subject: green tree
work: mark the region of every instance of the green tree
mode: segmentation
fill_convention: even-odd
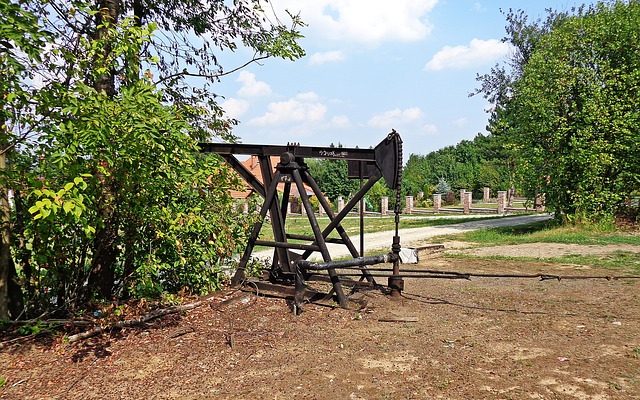
[[[8,198],[13,167],[7,162],[16,145],[23,143],[31,132],[31,128],[37,121],[30,99],[36,95],[31,91],[25,81],[31,78],[30,72],[41,60],[41,53],[49,35],[39,26],[37,16],[12,1],[0,0],[0,206],[0,320],[18,316],[22,309],[22,294],[17,279],[14,262],[11,253],[12,236],[11,225],[11,211]]]
[[[248,221],[234,212],[228,190],[239,182],[219,158],[199,156],[197,142],[216,136],[231,140],[234,121],[225,118],[210,91],[216,80],[251,62],[276,55],[290,60],[304,54],[296,42],[298,18],[292,16],[292,27],[267,23],[259,1],[215,2],[157,2],[104,0],[96,2],[21,2],[19,6],[9,3],[15,12],[30,16],[33,32],[49,29],[54,32],[52,44],[42,54],[41,63],[24,64],[23,72],[10,71],[10,81],[22,85],[38,80],[41,90],[29,92],[28,113],[2,113],[9,116],[13,126],[25,126],[24,133],[13,127],[2,132],[17,137],[33,136],[12,155],[9,186],[15,189],[14,257],[31,306],[28,312],[51,308],[52,302],[65,312],[98,294],[102,298],[155,294],[187,288],[197,293],[218,285],[218,261],[234,252],[245,234]],[[241,65],[223,69],[219,52],[236,50],[242,44],[256,51],[254,57]],[[25,36],[10,17],[1,25],[9,38]],[[203,85],[193,84],[196,76],[203,78]]]
[[[640,3],[636,1],[624,2],[600,3],[593,7],[559,19],[539,39],[522,69],[522,73],[512,85],[512,93],[496,115],[493,128],[501,131],[510,139],[510,144],[519,155],[519,166],[522,179],[529,192],[544,191],[548,202],[554,208],[558,217],[592,221],[610,217],[622,209],[627,198],[640,187],[638,180],[640,171],[638,157],[639,134],[638,91],[634,89],[640,83],[640,50],[639,45]]]
[[[358,180],[348,178],[347,162],[344,160],[307,160],[307,162],[310,172],[327,198],[329,198],[334,204],[341,195],[346,199],[359,188],[359,184]]]
[[[504,146],[500,145],[498,137],[492,135],[486,136],[478,135],[471,141],[465,140],[454,146],[449,146],[423,156],[412,154],[409,159],[404,170],[403,185],[405,192],[414,195],[422,190],[427,195],[442,180],[446,181],[453,189],[465,189],[478,192],[485,186],[496,188],[505,188],[511,185],[512,177],[510,170],[510,159],[506,153]]]

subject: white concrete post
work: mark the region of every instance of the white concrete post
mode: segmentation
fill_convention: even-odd
[[[405,213],[410,214],[412,214],[413,208],[413,196],[406,196],[406,204]]]
[[[490,199],[490,188],[486,187],[484,187],[483,190],[483,201],[484,203],[488,203]]]
[[[440,212],[440,211],[442,204],[442,195],[439,193],[437,193],[433,195],[433,207],[435,212]]]
[[[460,189],[459,194],[460,202],[461,206],[464,202],[464,194],[466,193],[466,189]]]
[[[345,199],[341,196],[339,196],[338,199],[338,213],[342,211],[343,210],[345,205],[344,200]]]
[[[465,192],[463,195],[463,210],[464,214],[470,214],[471,209],[470,211],[472,200],[472,193],[470,192]]]
[[[535,198],[534,205],[535,211],[538,212],[544,212],[545,210],[545,201],[546,201],[544,193],[538,193]]]
[[[388,202],[389,198],[387,196],[383,196],[382,198],[381,196],[381,215],[388,215]]]
[[[243,210],[243,214],[248,214],[249,212],[249,205],[247,201],[246,201],[242,204]]]
[[[498,191],[497,203],[498,203],[497,209],[497,213],[500,214],[504,214],[505,210],[506,203],[507,191]]]

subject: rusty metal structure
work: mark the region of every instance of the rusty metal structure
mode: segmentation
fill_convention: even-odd
[[[347,307],[347,297],[343,285],[365,285],[383,288],[393,295],[399,295],[403,288],[404,282],[399,269],[400,238],[398,232],[400,209],[400,188],[402,176],[402,141],[399,134],[394,130],[373,149],[302,146],[295,143],[284,146],[273,145],[200,143],[201,152],[219,154],[264,200],[260,209],[258,221],[254,225],[232,281],[234,285],[249,284],[264,292],[272,292],[294,298],[294,312],[300,312],[303,302],[332,298],[342,307]],[[395,192],[395,233],[389,254],[373,257],[363,257],[363,197],[380,178]],[[347,160],[349,177],[360,179],[362,186],[339,213],[334,212],[312,176],[305,162],[309,158]],[[293,234],[286,231],[286,223],[289,197],[294,184],[297,190],[314,236]],[[245,274],[254,246],[271,246],[274,250],[270,271],[266,279],[248,282]],[[360,249],[358,250],[342,225],[344,218],[359,204],[360,217]],[[379,285],[367,267],[379,263],[392,263],[386,287]],[[328,225],[321,229],[304,185],[311,188],[329,219]],[[353,259],[344,261],[332,261],[327,243],[337,243],[347,247]],[[238,155],[256,156],[259,160],[262,183],[237,159]],[[259,239],[259,233],[268,214],[274,237],[273,241]],[[308,285],[309,281],[324,281],[330,283],[332,289],[327,293],[319,292]],[[341,275],[336,269],[357,268],[357,274]],[[314,253],[320,253],[323,263],[311,263],[308,258]],[[274,167],[271,163],[272,156],[279,156],[279,161]],[[339,238],[328,238],[333,231],[338,232]],[[283,183],[282,196],[278,192],[278,186]]]

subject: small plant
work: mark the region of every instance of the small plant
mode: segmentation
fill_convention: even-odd
[[[41,321],[37,321],[34,323],[29,323],[22,326],[18,328],[17,333],[22,336],[37,335],[41,333],[46,332],[48,329],[47,325]]]
[[[251,258],[247,264],[245,271],[247,277],[254,277],[258,278],[262,276],[263,272],[268,269],[269,269],[268,260],[266,259],[255,258]]]
[[[637,347],[632,350],[632,354],[634,358],[640,358],[640,347]]]
[[[3,388],[6,384],[7,380],[6,377],[2,376],[0,376],[0,388]]]
[[[180,296],[176,295],[177,294],[167,293],[166,292],[162,294],[161,299],[162,304],[164,304],[170,306],[174,306],[180,304]]]

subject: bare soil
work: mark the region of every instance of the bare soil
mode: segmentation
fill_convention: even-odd
[[[517,257],[548,258],[575,255],[595,255],[597,256],[606,255],[618,252],[627,252],[640,254],[640,246],[627,244],[595,245],[563,244],[561,243],[529,243],[525,244],[478,247],[472,249],[456,250],[451,251],[452,254],[461,253],[477,256],[494,256]],[[450,248],[454,247],[447,243],[445,247]],[[469,246],[469,242],[465,245]]]
[[[8,379],[0,394],[5,399],[409,399],[640,399],[640,281],[575,280],[545,281],[514,279],[434,280],[406,279],[404,297],[396,301],[373,290],[361,293],[368,305],[360,311],[307,305],[301,316],[293,316],[284,300],[234,293],[227,296],[241,296],[237,302],[221,303],[225,296],[182,315],[169,316],[143,328],[126,329],[71,345],[56,339],[19,343],[0,351],[0,374]],[[537,262],[454,260],[436,259],[423,262],[422,267],[479,272],[506,272],[610,275],[612,271],[584,270]],[[416,317],[418,322],[380,322],[388,317]]]

